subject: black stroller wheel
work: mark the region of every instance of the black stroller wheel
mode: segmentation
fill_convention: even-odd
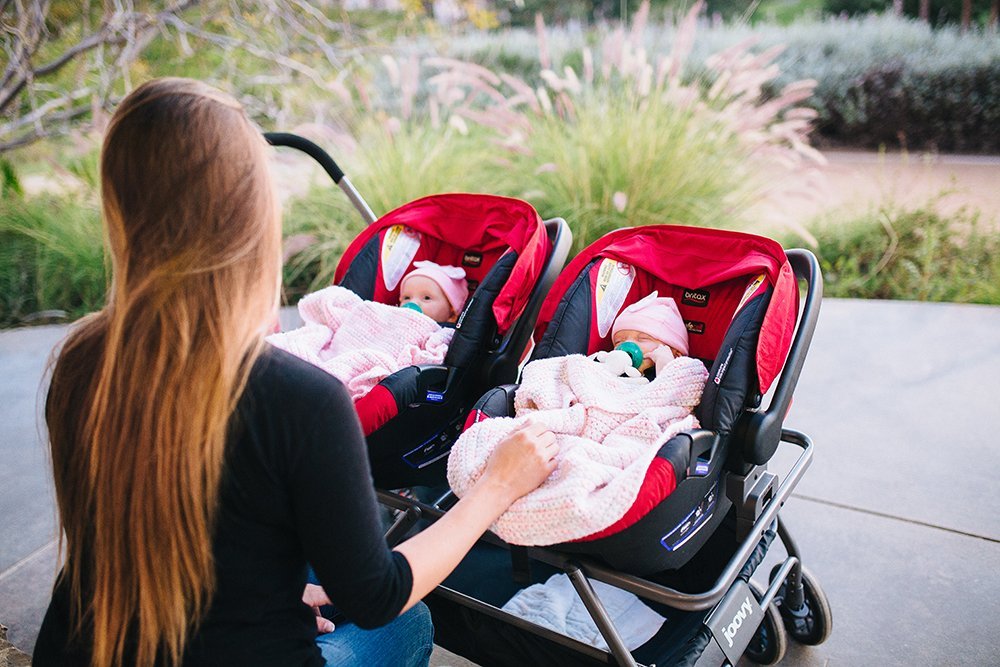
[[[796,642],[807,645],[818,645],[826,641],[832,630],[832,612],[828,599],[814,576],[804,566],[800,569],[804,596],[802,609],[798,611],[789,610],[783,603],[785,596],[787,581],[783,583],[775,598],[789,636]],[[780,568],[780,563],[772,569],[769,579],[773,580]]]
[[[746,658],[756,665],[774,665],[781,661],[789,644],[782,617],[773,603],[764,608],[764,619],[751,640],[744,654]],[[751,580],[749,584],[755,596],[759,601],[763,596],[763,590]]]

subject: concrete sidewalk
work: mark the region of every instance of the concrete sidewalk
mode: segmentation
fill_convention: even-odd
[[[809,434],[816,443],[816,459],[781,515],[799,543],[805,564],[823,584],[834,613],[834,633],[825,645],[812,648],[790,647],[785,665],[1000,665],[1000,513],[996,512],[1000,481],[1000,447],[995,447],[1000,426],[1000,308],[972,306],[827,299],[787,424]],[[10,641],[25,650],[32,650],[56,568],[55,516],[50,473],[36,423],[41,375],[48,353],[65,332],[65,326],[0,332],[0,622],[10,628]],[[780,473],[787,469],[793,448],[780,449],[772,468]],[[438,652],[434,664],[461,664],[449,655]]]

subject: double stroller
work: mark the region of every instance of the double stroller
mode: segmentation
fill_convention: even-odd
[[[710,372],[696,414],[702,428],[678,434],[661,446],[647,471],[634,504],[620,520],[594,537],[542,548],[510,545],[488,532],[453,573],[429,598],[438,644],[483,665],[733,665],[744,655],[760,665],[780,662],[789,638],[813,646],[827,639],[833,623],[829,604],[816,579],[800,565],[798,547],[777,515],[813,458],[810,437],[782,426],[817,322],[823,284],[815,257],[806,250],[785,251],[774,241],[743,233],[663,225],[616,230],[593,242],[560,271],[570,236],[563,221],[546,222],[546,258],[539,273],[522,272],[524,300],[507,299],[499,280],[484,299],[490,303],[482,352],[466,352],[477,361],[434,372],[445,384],[452,375],[468,377],[465,385],[446,385],[455,393],[453,407],[441,414],[440,446],[431,451],[432,465],[415,466],[405,458],[414,443],[403,428],[381,440],[371,436],[406,414],[402,411],[368,436],[379,500],[399,514],[386,535],[391,544],[441,517],[455,500],[449,491],[430,498],[390,491],[402,487],[444,485],[443,459],[461,430],[479,420],[513,415],[517,363],[531,339],[535,344],[529,360],[610,349],[610,323],[618,312],[654,290],[676,300],[689,333],[690,355],[703,361]],[[545,581],[553,573],[565,573],[608,648],[597,647],[505,611],[502,606],[524,587]],[[377,275],[380,231],[416,219],[399,213],[427,201],[418,199],[377,221],[350,246],[335,279],[365,298],[381,298],[377,280],[350,282],[363,265],[367,276]],[[629,647],[593,587],[595,580],[633,594],[667,621],[642,645]],[[515,254],[514,265],[532,252],[513,243],[495,255],[465,310],[474,309],[479,292],[499,265],[508,286],[515,276],[503,259]],[[788,554],[770,573],[766,590],[751,580],[777,536]],[[802,450],[782,481],[766,466],[781,443]],[[367,208],[339,170],[330,173],[362,212]],[[433,408],[419,391],[404,407],[408,413]],[[498,213],[498,220],[522,209],[513,204]],[[514,304],[508,321],[496,304]]]

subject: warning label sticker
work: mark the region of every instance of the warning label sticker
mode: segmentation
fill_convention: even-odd
[[[415,256],[420,246],[420,233],[402,225],[395,225],[385,232],[381,249],[381,263],[384,283],[387,290],[394,290],[404,275]]]
[[[748,285],[735,311],[734,316],[735,318],[735,313],[738,313],[745,304],[754,294],[765,280],[765,274],[758,274]]]
[[[598,269],[596,288],[596,306],[599,337],[605,337],[611,329],[613,322],[624,302],[636,277],[635,269],[631,265],[611,259],[604,259]]]

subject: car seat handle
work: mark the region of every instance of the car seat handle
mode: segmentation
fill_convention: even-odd
[[[822,301],[823,285],[821,269],[815,255],[806,249],[789,249],[786,255],[797,279],[805,282],[807,290],[797,327],[782,371],[769,405],[765,410],[750,413],[748,418],[737,424],[737,436],[743,443],[743,459],[751,464],[760,465],[766,463],[774,453],[781,438],[784,420],[791,406],[792,395],[802,369],[817,322]]]
[[[708,474],[714,463],[721,441],[719,435],[713,431],[702,429],[688,431],[683,434],[690,439],[689,455],[687,473],[687,477],[702,477]]]

